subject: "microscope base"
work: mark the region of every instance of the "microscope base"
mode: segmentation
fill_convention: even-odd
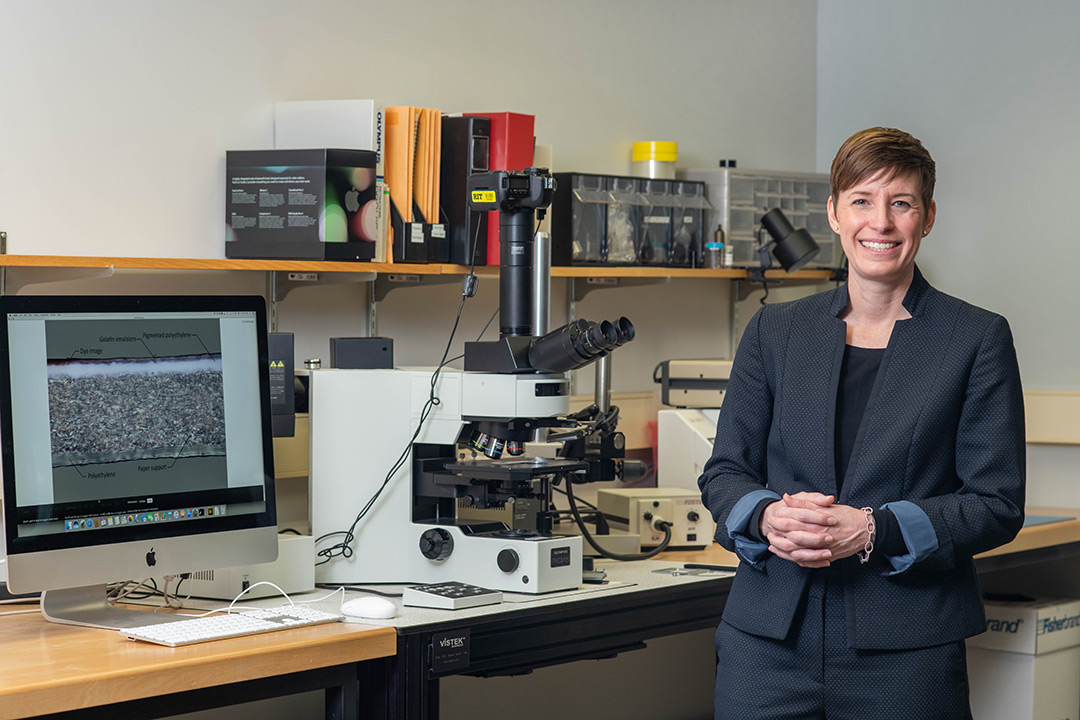
[[[418,549],[411,560],[412,576],[425,583],[460,581],[489,589],[520,593],[537,594],[577,588],[582,584],[582,542],[579,536],[551,536],[507,537],[492,534],[468,535],[456,526],[413,523],[417,537],[428,530],[440,530],[452,537],[453,549],[445,559],[435,560],[423,556]]]

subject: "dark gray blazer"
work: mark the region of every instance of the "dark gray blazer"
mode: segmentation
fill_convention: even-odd
[[[879,508],[889,501],[908,500],[925,512],[937,535],[938,549],[899,575],[879,553],[863,566],[852,556],[833,565],[842,565],[850,646],[861,649],[900,649],[926,647],[961,639],[985,631],[985,618],[972,556],[1010,541],[1022,526],[1025,485],[1025,432],[1021,384],[1011,333],[1005,319],[933,289],[917,269],[903,304],[913,317],[896,323],[860,427],[838,504]],[[735,504],[747,493],[765,487],[780,494],[812,491],[835,495],[834,445],[837,390],[847,325],[837,317],[847,308],[847,286],[796,301],[762,307],[749,324],[739,345],[719,420],[713,454],[698,481],[703,497],[717,524],[717,542],[735,551],[724,523]],[[785,638],[812,571],[771,555],[755,565],[740,564],[723,616],[725,621],[751,635]]]

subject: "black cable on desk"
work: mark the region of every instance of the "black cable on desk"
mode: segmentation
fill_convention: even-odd
[[[613,553],[601,547],[589,532],[577,508],[572,488],[572,481],[567,477],[566,492],[572,513],[583,537],[588,543],[600,556],[617,561],[638,561],[652,558],[667,549],[672,538],[671,523],[664,521],[659,523],[664,532],[665,537],[657,547],[645,553],[634,555]]]
[[[476,291],[475,260],[475,249],[479,234],[480,223],[473,238],[472,263],[469,274],[463,279],[462,296],[450,334],[440,362],[431,376],[429,396],[421,411],[417,427],[402,453],[389,470],[380,486],[357,514],[347,530],[327,533],[314,540],[316,546],[322,541],[332,537],[342,536],[338,542],[315,552],[320,559],[315,565],[322,565],[337,557],[351,557],[354,553],[352,546],[355,536],[356,527],[369,512],[397,472],[405,463],[411,454],[413,444],[421,432],[430,413],[442,401],[434,394],[438,379],[444,367],[460,357],[448,358],[466,300],[474,296]]]

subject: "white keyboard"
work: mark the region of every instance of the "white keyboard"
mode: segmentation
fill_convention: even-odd
[[[334,622],[343,621],[343,615],[316,610],[303,605],[283,605],[277,607],[238,611],[227,614],[201,617],[120,629],[120,634],[132,640],[139,640],[173,647],[220,639]]]

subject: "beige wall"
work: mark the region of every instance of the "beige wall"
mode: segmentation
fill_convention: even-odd
[[[816,3],[802,0],[551,0],[536,2],[313,0],[188,0],[171,3],[140,0],[2,0],[0,9],[5,51],[0,73],[0,229],[9,233],[9,253],[220,258],[224,240],[224,151],[272,146],[272,105],[277,100],[365,98],[458,111],[514,111],[535,114],[537,142],[553,145],[555,170],[627,173],[631,141],[675,140],[683,167],[710,166],[719,158],[736,158],[742,168],[812,171],[815,163]],[[628,315],[638,328],[638,339],[612,357],[616,391],[650,391],[652,367],[665,357],[729,355],[730,282],[686,280],[661,285],[590,292],[574,311],[593,320]],[[297,333],[297,357],[326,356],[329,336],[368,332],[369,285],[354,284],[296,290],[279,305],[279,329]],[[379,333],[393,337],[399,363],[429,365],[438,361],[458,303],[455,286],[394,291],[377,308]],[[25,292],[120,293],[265,292],[266,278],[257,273],[128,273],[116,277],[31,286]],[[458,340],[474,339],[498,302],[495,283],[483,280],[479,295],[467,305]],[[656,654],[630,657],[597,676],[611,682],[618,669],[684,662],[685,644],[658,642]],[[698,669],[689,708],[708,708],[711,701],[709,634],[704,632]],[[274,718],[319,716],[318,698],[299,703],[276,702],[258,708]],[[574,696],[587,697],[587,679],[598,663],[572,665]],[[530,704],[542,707],[543,677],[510,680],[512,694],[540,687]],[[555,281],[553,324],[567,318],[567,282]],[[464,685],[472,715],[488,716],[505,708],[486,708],[473,685]],[[560,717],[594,717],[595,708],[559,706]],[[577,379],[578,391],[590,391],[590,373]],[[215,717],[248,715],[243,708],[220,711]]]

